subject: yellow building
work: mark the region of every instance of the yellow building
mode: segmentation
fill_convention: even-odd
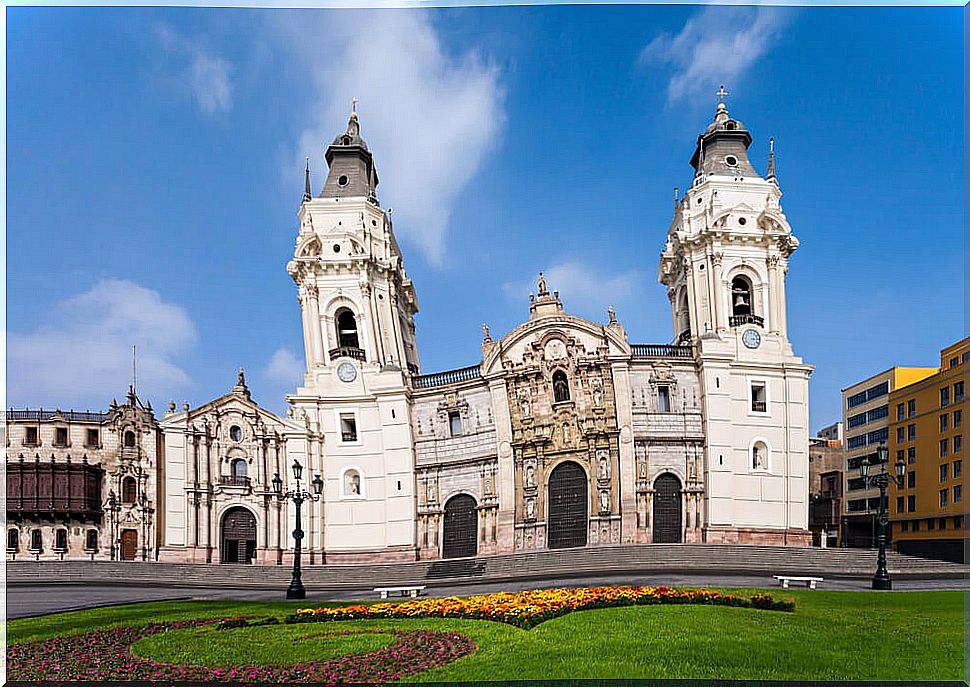
[[[966,542],[963,455],[964,428],[968,403],[965,389],[970,368],[970,337],[941,351],[941,365],[937,373],[889,393],[890,416],[888,444],[891,465],[901,458],[907,463],[903,487],[891,486],[889,500],[892,541],[897,552],[963,562]]]
[[[840,529],[840,545],[852,547],[876,547],[879,490],[866,485],[858,469],[861,459],[875,460],[877,446],[888,443],[890,412],[889,394],[937,373],[937,368],[906,367],[893,367],[842,390],[845,456],[845,469],[843,473],[842,508],[842,525]]]

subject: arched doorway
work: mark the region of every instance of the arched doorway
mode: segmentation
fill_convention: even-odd
[[[251,563],[256,549],[256,518],[248,509],[241,507],[232,507],[222,516],[221,529],[222,555],[221,559],[222,563]]]
[[[682,518],[681,483],[677,477],[669,473],[664,473],[657,478],[654,484],[653,507],[653,543],[680,543],[682,539]]]
[[[564,548],[585,546],[587,542],[588,522],[588,482],[586,472],[576,462],[564,462],[553,470],[549,479],[548,548]]]
[[[459,494],[449,499],[445,505],[442,540],[443,544],[442,553],[443,558],[471,557],[477,555],[477,543],[478,533],[476,503],[474,498],[465,494]]]

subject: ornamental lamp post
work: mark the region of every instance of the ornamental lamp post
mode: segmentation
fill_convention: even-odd
[[[906,469],[906,463],[900,458],[895,464],[895,475],[890,474],[887,470],[888,458],[888,449],[884,444],[880,444],[876,453],[876,460],[881,466],[880,472],[870,476],[870,464],[868,458],[864,458],[860,461],[859,470],[866,486],[874,486],[880,489],[878,520],[879,524],[877,569],[872,581],[872,590],[889,590],[893,587],[886,564],[886,528],[889,523],[886,492],[890,482],[902,487]]]
[[[312,492],[301,490],[300,483],[303,467],[298,460],[293,460],[292,471],[296,485],[294,489],[283,492],[283,484],[279,473],[275,473],[271,481],[275,494],[280,501],[289,499],[293,501],[295,506],[295,527],[293,534],[295,545],[292,578],[286,593],[286,599],[305,599],[306,591],[302,582],[301,569],[301,556],[302,548],[301,543],[304,535],[301,522],[301,507],[305,500],[319,501],[322,493],[323,481],[317,474],[311,482]]]
[[[116,529],[117,514],[120,509],[115,493],[111,488],[107,498],[107,507],[109,514],[109,525],[110,553],[110,560],[114,561],[116,558]]]

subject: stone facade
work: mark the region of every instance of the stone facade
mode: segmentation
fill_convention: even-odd
[[[721,105],[693,154],[694,181],[684,197],[677,199],[657,274],[670,298],[674,344],[632,344],[612,308],[601,323],[572,316],[541,274],[528,300],[529,318],[498,339],[484,325],[481,361],[463,369],[421,375],[415,332],[418,301],[388,214],[379,206],[375,160],[362,137],[356,111],[325,153],[330,172],[319,197],[312,196],[308,170],[293,258],[287,265],[302,312],[306,369],[302,384],[288,397],[288,418],[279,418],[254,404],[242,376],[230,394],[197,408],[169,409],[156,431],[164,466],[155,489],[160,508],[155,529],[160,560],[282,563],[291,554],[293,514],[272,492],[276,473],[291,486],[290,463],[295,460],[322,483],[322,500],[308,503],[303,524],[308,563],[349,563],[462,557],[554,548],[661,542],[709,542],[808,545],[808,377],[813,369],[794,354],[787,336],[785,281],[789,257],[798,246],[780,206],[780,193],[772,161],[766,178],[759,177],[745,154],[752,137]]]

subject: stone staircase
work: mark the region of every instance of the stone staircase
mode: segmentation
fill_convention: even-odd
[[[769,576],[777,574],[808,574],[831,578],[870,578],[876,568],[876,550],[799,548],[745,545],[682,544],[657,544],[649,545],[624,545],[530,552],[470,559],[360,565],[312,565],[303,567],[304,585],[315,590],[351,591],[403,584],[461,585],[485,582],[563,580],[581,582],[584,578],[616,576],[643,577],[652,574],[675,574]],[[7,586],[35,584],[117,584],[195,588],[280,589],[290,581],[290,566],[211,565],[140,562],[43,561],[10,561],[6,562]],[[887,564],[892,577],[902,579],[961,579],[970,574],[970,566],[902,555],[890,551]]]

